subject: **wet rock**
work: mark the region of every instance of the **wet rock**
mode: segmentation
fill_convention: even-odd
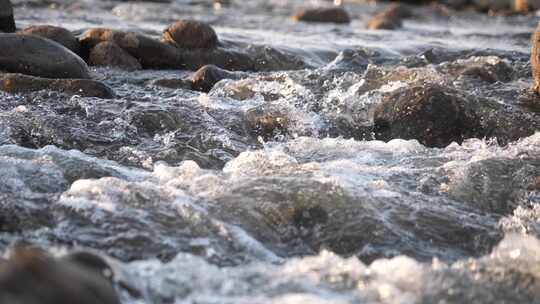
[[[215,48],[218,44],[218,39],[217,35],[212,27],[205,23],[193,20],[181,20],[169,26],[162,34],[162,41],[179,48],[192,49],[201,49]]]
[[[407,18],[411,16],[411,12],[406,8],[399,4],[397,4],[389,7],[383,11],[374,16],[371,20],[368,21],[367,28],[372,30],[377,29],[385,29],[390,30],[398,28],[402,26],[402,19]]]
[[[23,93],[44,90],[49,90],[62,92],[67,94],[84,96],[87,97],[97,97],[107,99],[114,98],[115,95],[111,88],[98,81],[86,79],[58,79],[42,78],[20,74],[3,74],[0,78],[0,89],[6,92],[13,93]]]
[[[348,13],[341,7],[322,7],[318,8],[305,8],[301,9],[295,13],[292,17],[293,20],[298,21],[311,22],[332,23],[336,23],[341,24],[346,23],[350,23],[350,18]]]
[[[472,4],[479,10],[484,11],[497,11],[506,10],[510,8],[510,6],[511,2],[507,0],[472,0]]]
[[[142,69],[142,67],[138,60],[125,51],[115,43],[110,41],[106,41],[97,44],[90,52],[88,60],[88,64],[95,66],[102,66],[113,67],[123,69],[129,71],[138,70]]]
[[[453,142],[461,143],[465,138],[474,137],[481,137],[479,121],[473,112],[465,107],[466,101],[437,85],[427,84],[428,85],[408,88],[394,92],[384,98],[381,104],[376,107],[374,114],[375,131],[377,139],[388,140],[396,138],[407,139],[416,139],[421,143],[429,147],[444,147]]]
[[[287,128],[290,121],[286,113],[275,107],[263,105],[251,109],[246,112],[246,119],[248,123],[248,126],[254,136],[261,136],[265,140],[271,140],[280,135],[287,134],[288,132]]]
[[[220,68],[232,71],[247,71],[256,69],[254,61],[251,57],[244,53],[232,50],[220,48],[215,49],[201,50],[178,49],[182,63],[181,68],[195,71],[206,65],[214,65]]]
[[[535,11],[539,9],[540,9],[540,1],[536,0],[514,0],[512,4],[513,10],[517,12],[523,13],[527,13]]]
[[[80,54],[80,45],[78,40],[71,32],[64,28],[54,26],[46,25],[37,25],[28,27],[20,32],[24,34],[34,35],[49,39],[54,41],[62,45],[76,54]]]
[[[10,0],[0,0],[0,32],[4,32],[9,33],[15,32],[16,28],[14,19],[12,6]]]
[[[531,49],[531,56],[530,58],[532,70],[533,80],[532,90],[538,94],[540,94],[540,22],[539,22],[536,30],[533,35],[531,39],[532,48]]]
[[[95,28],[87,31],[79,38],[84,54],[89,54],[91,49],[100,43],[106,41],[113,42],[139,61],[143,68],[157,69],[178,68],[182,66],[182,60],[177,48],[137,33],[131,32],[124,32],[101,28]]]
[[[57,260],[50,257],[40,250],[27,248],[16,248],[10,258],[9,263],[0,269],[0,302],[16,304],[46,304],[61,303],[102,304],[119,304],[120,301],[112,285],[99,274],[83,266],[79,263],[66,260]]]
[[[362,50],[357,50],[347,49],[340,52],[333,61],[328,64],[325,68],[326,70],[337,71],[362,71],[366,69],[369,63],[368,54]]]
[[[205,92],[209,92],[216,83],[224,79],[238,79],[240,75],[231,72],[217,67],[213,65],[206,65],[201,68],[193,74],[191,78],[192,84],[192,89],[199,91]]]
[[[175,89],[192,89],[192,82],[188,80],[182,79],[157,79],[155,80],[150,82],[149,84],[153,86],[166,87],[164,88]]]
[[[41,37],[30,35],[6,34],[0,34],[0,48],[2,51],[0,54],[0,69],[8,72],[17,73],[50,78],[73,78],[86,79],[91,77],[86,63],[80,58],[64,47],[57,43]],[[34,55],[39,53],[39,56]]]

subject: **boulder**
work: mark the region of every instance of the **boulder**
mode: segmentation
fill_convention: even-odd
[[[367,28],[370,29],[385,29],[389,30],[398,28],[402,26],[402,20],[411,16],[412,14],[410,10],[403,6],[399,4],[394,4],[389,7],[376,15],[368,21]]]
[[[86,31],[79,39],[85,55],[89,55],[91,50],[98,44],[102,42],[113,42],[139,61],[143,68],[152,69],[173,69],[182,67],[182,59],[177,48],[137,33],[131,32],[124,32],[101,28],[95,28]]]
[[[445,147],[453,142],[461,143],[464,139],[472,137],[483,137],[480,122],[473,111],[467,108],[467,101],[441,86],[433,84],[427,84],[423,86],[410,87],[391,93],[384,97],[382,102],[374,110],[374,129],[376,138],[387,141],[395,138],[408,139],[416,139],[425,146],[432,147]]]
[[[192,49],[204,49],[215,48],[218,44],[218,39],[217,35],[212,27],[205,23],[193,20],[181,20],[169,26],[162,34],[162,41],[179,48]]]
[[[341,7],[319,7],[317,8],[304,8],[297,11],[292,17],[293,20],[298,21],[310,22],[333,23],[343,24],[351,22],[349,15],[346,10]]]
[[[20,74],[4,74],[0,76],[0,90],[10,93],[24,93],[45,90],[51,90],[73,95],[78,95],[86,97],[97,97],[107,99],[114,98],[115,95],[112,89],[98,81],[87,79],[58,79],[42,78]]]
[[[0,69],[8,72],[17,73],[50,78],[71,78],[86,79],[90,78],[90,73],[85,62],[71,51],[59,44],[51,40],[32,35],[7,34],[0,34]]]
[[[16,28],[14,19],[12,6],[10,0],[0,0],[0,32],[12,33],[15,32]]]
[[[62,45],[78,55],[80,52],[80,45],[78,40],[71,32],[64,28],[54,26],[46,25],[36,25],[25,28],[20,32],[24,34],[34,35],[49,39],[54,41]]]
[[[239,75],[223,69],[217,67],[213,65],[205,65],[193,74],[191,78],[192,84],[192,89],[195,90],[205,92],[209,92],[215,84],[221,80],[226,79],[238,79]]]
[[[115,43],[110,41],[106,41],[97,44],[90,52],[88,60],[88,63],[93,66],[104,66],[117,68],[122,69],[129,71],[139,70],[143,68],[142,67],[138,60],[125,51]]]

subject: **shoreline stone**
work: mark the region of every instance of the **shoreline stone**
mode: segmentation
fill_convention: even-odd
[[[34,35],[49,39],[58,43],[62,45],[76,54],[80,54],[80,45],[78,39],[68,30],[64,28],[55,26],[47,25],[35,25],[26,28],[21,31],[22,34]]]
[[[209,49],[216,48],[218,44],[218,38],[216,33],[212,27],[205,23],[193,20],[181,20],[172,24],[164,30],[161,39],[162,42],[169,44],[178,48],[191,49]]]
[[[303,8],[298,10],[291,18],[295,21],[313,22],[326,23],[334,23],[343,24],[350,23],[351,21],[350,17],[346,10],[341,7],[319,7],[315,8]]]
[[[113,90],[104,84],[98,81],[87,79],[57,79],[43,78],[18,74],[0,74],[0,90],[10,93],[25,93],[43,90],[47,90],[56,91],[73,95],[79,95],[85,97],[96,97],[106,99],[110,99],[115,97]]]
[[[51,40],[37,36],[20,34],[8,34],[0,33],[0,65],[0,70],[13,73],[18,73],[40,77],[53,78],[68,78],[87,79],[91,78],[89,69],[85,62],[75,54],[61,45]]]
[[[146,69],[173,69],[182,67],[182,59],[177,48],[137,33],[131,32],[124,32],[102,28],[95,28],[85,31],[79,39],[81,43],[84,58],[88,59],[91,50],[99,43],[108,41],[113,42],[139,61],[142,67]]]
[[[129,71],[139,70],[143,68],[142,67],[139,61],[124,50],[115,43],[110,41],[104,41],[106,42],[101,42],[91,49],[88,60],[89,65],[94,66],[103,66],[116,68],[123,69]]]
[[[10,0],[0,0],[0,32],[12,33],[16,31],[16,27],[13,13],[13,9]]]

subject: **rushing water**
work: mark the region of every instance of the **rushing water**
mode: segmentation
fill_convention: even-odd
[[[539,109],[521,103],[531,82],[528,41],[538,19],[534,16],[491,16],[470,12],[452,12],[449,17],[432,7],[417,8],[419,17],[406,20],[402,29],[394,31],[365,31],[368,17],[385,6],[351,3],[346,6],[355,20],[349,25],[293,23],[288,17],[303,1],[233,1],[233,5],[216,7],[202,1],[176,1],[172,3],[110,2],[91,0],[14,0],[18,27],[43,23],[63,26],[77,32],[95,26],[138,31],[154,37],[174,19],[194,18],[212,23],[223,43],[256,56],[261,72],[244,74],[244,79],[220,81],[208,94],[182,89],[169,89],[153,85],[156,79],[186,78],[192,72],[157,70],[129,72],[104,68],[93,68],[94,77],[111,86],[119,97],[110,101],[45,91],[20,95],[0,94],[0,249],[21,243],[38,245],[57,253],[72,247],[89,248],[108,257],[122,280],[142,292],[140,298],[121,290],[125,303],[540,303],[540,131]],[[528,128],[534,131],[517,141],[473,138],[441,148],[429,148],[414,140],[394,139],[388,142],[373,140],[373,109],[387,93],[427,82],[440,84],[483,108],[484,119],[506,124],[489,133],[499,137]],[[458,72],[469,66],[479,66],[495,78],[493,82]]]

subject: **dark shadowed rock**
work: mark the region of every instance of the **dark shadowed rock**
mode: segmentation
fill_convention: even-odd
[[[0,90],[1,90],[11,93],[23,93],[44,90],[58,91],[63,93],[88,97],[97,97],[107,99],[114,98],[115,95],[111,88],[98,81],[87,79],[57,79],[43,78],[19,74],[5,74],[0,76]]]
[[[198,50],[178,49],[182,63],[181,68],[192,70],[197,70],[206,65],[214,65],[220,68],[232,71],[246,71],[255,69],[255,63],[251,57],[244,53],[232,50],[220,48],[214,49]]]
[[[531,41],[532,46],[531,51],[531,58],[530,58],[532,70],[533,80],[532,90],[538,94],[540,94],[540,22],[539,22],[536,30],[532,36]]]
[[[350,18],[348,13],[341,7],[321,7],[319,8],[305,8],[301,9],[295,13],[292,17],[293,20],[298,21],[311,22],[334,23],[350,23]]]
[[[408,9],[398,3],[389,7],[376,15],[370,20],[369,20],[367,25],[368,29],[387,29],[389,30],[398,28],[402,26],[402,20],[411,16],[412,14]]]
[[[0,34],[0,70],[11,72],[50,78],[73,78],[86,79],[91,77],[87,66],[85,62],[71,51],[56,42],[41,37],[30,35],[6,34]]]
[[[88,60],[88,63],[93,66],[102,66],[113,67],[122,69],[130,71],[143,69],[138,60],[125,51],[115,43],[110,41],[106,41],[97,44],[90,52]]]
[[[193,20],[181,20],[169,26],[162,34],[162,41],[176,47],[189,49],[210,48],[215,48],[218,44],[218,39],[217,35],[212,27],[205,23]]]
[[[190,80],[182,79],[168,79],[164,78],[166,79],[157,79],[150,82],[149,85],[163,87],[171,89],[192,89],[192,83]]]
[[[481,137],[479,118],[465,107],[466,101],[437,85],[427,84],[428,85],[408,88],[394,92],[385,97],[380,105],[375,109],[374,118],[376,137],[383,140],[390,140],[395,138],[410,139],[416,139],[421,143],[429,147],[444,147],[453,142],[461,143],[466,138],[476,136]]]
[[[54,41],[62,45],[78,55],[80,52],[80,45],[78,40],[71,32],[64,28],[54,26],[46,25],[37,25],[28,27],[21,31],[21,33],[26,34],[34,35],[49,39]]]
[[[177,48],[137,33],[116,31],[108,29],[98,28],[87,30],[79,39],[84,53],[89,55],[91,49],[101,42],[108,41],[113,42],[139,61],[143,68],[159,69],[168,68],[180,68],[182,64],[181,58]]]
[[[92,304],[120,304],[120,301],[111,283],[101,275],[76,262],[70,261],[53,259],[40,250],[24,248],[26,249],[17,248],[13,253],[8,264],[0,269],[0,303],[21,304],[54,304],[69,303]]]
[[[16,28],[14,19],[12,6],[10,0],[0,0],[0,32],[4,32],[9,33],[15,32]]]
[[[219,68],[213,65],[206,65],[201,68],[193,74],[191,78],[192,84],[192,89],[199,91],[205,92],[209,92],[216,83],[223,79],[235,79],[240,78],[238,74]]]

